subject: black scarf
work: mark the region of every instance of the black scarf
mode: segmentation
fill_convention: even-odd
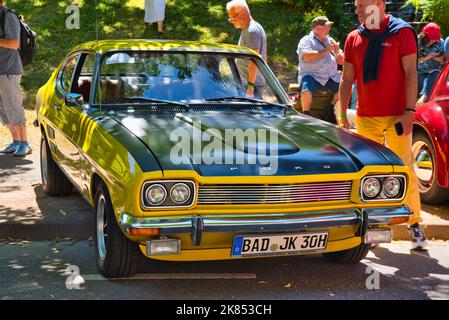
[[[375,33],[368,29],[363,25],[359,25],[358,31],[362,36],[367,37],[370,41],[364,58],[363,69],[363,82],[366,83],[372,80],[377,80],[380,68],[383,50],[383,44],[386,38],[395,34],[404,28],[409,28],[414,31],[417,46],[418,45],[417,34],[415,29],[405,21],[401,19],[390,16],[389,20],[388,25],[385,31],[381,33]]]

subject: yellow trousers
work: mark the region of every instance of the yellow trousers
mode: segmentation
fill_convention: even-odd
[[[394,124],[397,122],[399,117],[395,116],[387,117],[362,117],[356,116],[356,123],[357,133],[377,142],[385,145],[398,155],[401,160],[409,167],[411,175],[411,180],[409,184],[409,192],[405,202],[414,213],[408,223],[411,225],[422,221],[420,216],[421,210],[421,206],[417,176],[414,171],[414,162],[412,152],[412,135],[403,136],[405,135],[398,136],[395,130]]]

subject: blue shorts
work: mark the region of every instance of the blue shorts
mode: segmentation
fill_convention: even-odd
[[[309,91],[313,94],[317,94],[315,93],[320,89],[326,89],[332,92],[333,93],[337,93],[339,89],[339,83],[336,82],[331,79],[329,79],[325,86],[321,85],[316,79],[309,75],[307,75],[302,78],[301,83],[301,89],[302,87],[301,93],[306,92],[304,91]]]

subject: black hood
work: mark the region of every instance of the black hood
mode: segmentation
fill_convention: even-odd
[[[194,170],[202,176],[237,176],[319,174],[351,173],[360,171],[365,165],[403,165],[396,155],[383,146],[325,122],[291,112],[286,115],[281,112],[253,112],[191,111],[168,115],[156,114],[147,110],[143,111],[134,110],[133,112],[109,112],[108,116],[118,122],[149,148],[162,170]],[[231,133],[238,137],[245,133],[256,137],[257,144],[249,144],[247,139],[238,144]],[[213,146],[220,146],[221,153],[212,153]],[[265,136],[266,148],[257,149],[264,144],[263,136]],[[212,156],[212,164],[204,155]]]

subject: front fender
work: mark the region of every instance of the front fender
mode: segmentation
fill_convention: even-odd
[[[449,139],[448,120],[446,115],[439,104],[433,101],[429,103],[418,107],[415,117],[414,124],[424,130],[430,138],[434,146],[438,168],[437,179],[438,183],[441,187],[448,188],[449,186]]]
[[[84,168],[89,178],[89,191],[87,195],[91,199],[91,203],[94,203],[95,186],[93,177],[96,175],[105,183],[109,191],[114,209],[117,216],[119,212],[139,212],[140,206],[135,201],[135,194],[140,192],[141,182],[143,173],[148,172],[155,174],[162,175],[160,168],[156,160],[144,144],[134,137],[116,122],[108,117],[100,117],[96,119],[93,115],[88,129],[82,131],[86,134],[80,138],[79,145],[86,161]]]

